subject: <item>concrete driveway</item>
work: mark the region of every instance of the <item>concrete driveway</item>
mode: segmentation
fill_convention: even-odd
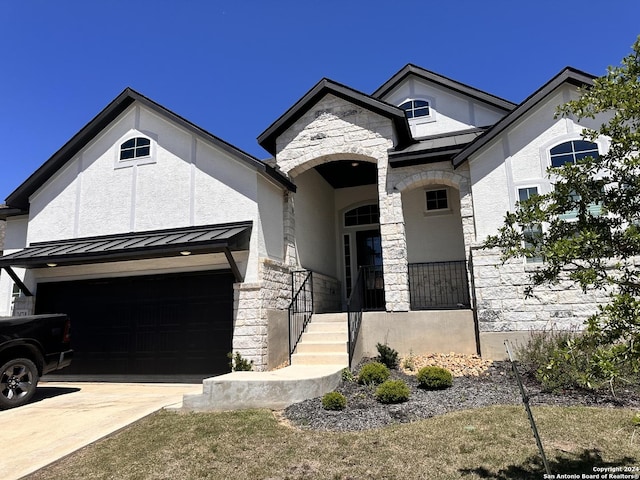
[[[25,406],[0,412],[0,424],[2,428],[2,448],[6,453],[0,456],[0,470],[4,480],[15,480],[35,471],[160,409],[164,407],[177,408],[181,406],[183,394],[202,393],[202,385],[182,384],[51,382],[41,382],[33,400]]]

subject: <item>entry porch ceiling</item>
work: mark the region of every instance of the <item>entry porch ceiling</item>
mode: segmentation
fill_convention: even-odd
[[[334,189],[352,187],[366,185],[377,184],[377,164],[355,160],[341,160],[319,165],[315,167],[318,172]]]

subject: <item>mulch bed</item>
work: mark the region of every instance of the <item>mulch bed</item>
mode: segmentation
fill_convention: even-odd
[[[298,427],[308,429],[339,431],[356,431],[383,427],[393,424],[410,422],[454,411],[497,405],[522,405],[522,400],[515,377],[508,362],[494,362],[484,367],[483,372],[454,377],[453,386],[447,390],[429,391],[418,388],[416,377],[399,370],[391,370],[391,379],[403,379],[411,388],[411,396],[407,402],[391,405],[380,404],[374,397],[374,388],[360,385],[355,382],[342,382],[336,390],[347,397],[347,407],[341,411],[328,411],[323,409],[320,397],[289,406],[283,413],[285,418]],[[628,390],[619,390],[614,397],[610,392],[596,392],[581,390],[571,390],[555,393],[543,392],[535,380],[526,376],[522,377],[530,399],[530,405],[581,406],[640,408],[640,393]]]

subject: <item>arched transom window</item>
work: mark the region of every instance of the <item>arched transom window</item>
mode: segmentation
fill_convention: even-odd
[[[560,167],[568,163],[572,163],[574,164],[586,157],[596,157],[599,155],[597,143],[595,143],[583,140],[574,140],[563,143],[551,148],[550,153],[551,163],[552,167]]]
[[[150,156],[150,150],[151,148],[149,139],[142,137],[136,137],[122,143],[120,147],[120,160],[127,160]]]
[[[344,215],[344,225],[347,227],[352,226],[376,224],[379,224],[379,208],[377,204],[371,204],[358,207],[348,211]]]
[[[427,117],[430,116],[430,105],[427,100],[419,99],[412,99],[403,103],[398,107],[404,110],[407,118]]]

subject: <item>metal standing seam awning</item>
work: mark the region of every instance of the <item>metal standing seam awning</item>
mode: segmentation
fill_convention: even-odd
[[[170,257],[186,252],[193,254],[224,253],[237,282],[244,281],[231,252],[248,250],[252,225],[251,221],[242,222],[120,234],[35,243],[19,251],[0,257],[0,268],[4,268],[25,295],[32,296],[28,289],[14,272],[11,267],[32,268],[42,268],[52,264],[63,266]]]

